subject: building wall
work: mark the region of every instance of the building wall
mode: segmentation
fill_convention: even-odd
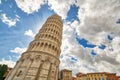
[[[107,79],[110,80],[117,80],[117,78],[116,74],[107,74]]]
[[[68,70],[64,69],[66,70],[62,70],[60,73],[61,75],[60,76],[60,80],[72,80],[72,71]]]
[[[87,80],[87,75],[82,73],[80,73],[76,74],[77,78],[76,76],[77,80]]]
[[[117,80],[120,80],[120,77],[117,77]]]
[[[77,80],[117,80],[117,77],[115,73],[108,73],[102,72],[100,73],[92,73],[84,74],[80,73],[76,75],[77,77],[76,76]]]
[[[97,73],[89,73],[91,74],[87,74],[87,79],[90,80],[106,80],[106,75],[105,74]]]

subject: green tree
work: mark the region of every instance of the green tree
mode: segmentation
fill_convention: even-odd
[[[4,80],[4,75],[8,68],[8,66],[6,65],[0,65],[0,80]]]
[[[1,72],[2,65],[0,63],[0,70]]]

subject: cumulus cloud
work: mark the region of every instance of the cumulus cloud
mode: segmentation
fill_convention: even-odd
[[[120,34],[119,30],[120,31],[119,27],[118,29],[119,25],[116,24],[116,20],[120,17],[119,15],[120,13],[119,9],[120,11],[119,5],[120,7],[120,2],[117,0],[113,0],[111,1],[107,0],[103,1],[105,0],[98,1],[100,0],[96,0],[88,1],[90,0],[85,0],[85,2],[84,3],[80,5],[79,4],[77,4],[81,7],[78,12],[78,16],[81,22],[80,26],[79,24],[80,27],[78,27],[77,31],[79,34],[81,36],[85,38],[91,42],[92,43],[96,44],[100,44],[101,42],[98,43],[97,40],[98,42],[98,38],[102,40],[100,37],[105,37],[107,33],[115,33],[113,34],[118,35]],[[88,29],[89,27],[89,31]],[[104,35],[103,33],[104,31]]]
[[[11,60],[7,60],[3,58],[2,59],[0,62],[0,64],[4,64],[9,65],[7,66],[13,68],[15,65],[17,63]]]
[[[47,4],[51,7],[49,8],[53,10],[58,14],[64,19],[67,17],[67,13],[69,10],[71,5],[72,5],[77,1],[73,0],[66,1],[62,0],[63,1],[59,0],[28,0],[30,1],[26,0],[15,0],[18,7],[23,11],[28,14],[31,14],[38,11],[41,7],[41,5],[44,5],[45,3],[49,3]]]
[[[10,27],[15,26],[17,21],[19,21],[19,18],[21,18],[16,16],[16,18],[14,19],[11,18],[6,16],[6,14],[2,14],[0,15],[1,17],[2,22],[8,25],[8,27]]]
[[[60,67],[62,69],[66,68],[69,69],[73,70],[73,74],[75,75],[78,71],[81,71],[86,73],[87,72],[91,72],[91,70],[90,70],[84,66],[88,66],[86,65],[91,63],[92,65],[92,57],[90,53],[91,51],[91,49],[87,48],[85,48],[79,45],[76,40],[75,37],[76,32],[75,30],[77,26],[76,25],[80,24],[76,21],[73,22],[72,23],[70,22],[66,22],[64,25],[63,33],[62,48],[61,55],[64,57],[59,60],[61,60]],[[71,57],[75,58],[74,57],[78,59],[77,61],[72,61],[71,58]]]
[[[35,35],[32,30],[28,29],[30,30],[25,31],[24,35],[26,35],[33,38]]]
[[[28,14],[32,14],[30,13],[36,12],[40,9],[41,5],[45,4],[45,0],[28,0],[30,1],[26,0],[15,0],[18,7],[22,10]]]
[[[53,10],[64,19],[67,17],[67,13],[69,10],[71,5],[75,3],[75,0],[71,0],[67,1],[63,0],[48,0],[48,5],[50,5],[50,8]]]
[[[97,54],[97,56],[95,56],[95,62],[98,64],[95,66],[99,66],[99,68],[95,68],[94,64],[93,67],[92,65],[93,69],[97,69],[97,71],[100,71],[102,69],[104,71],[112,72],[116,72],[116,73],[120,74],[118,70],[120,69],[118,66],[120,66],[120,64],[118,60],[119,58],[120,49],[119,48],[119,41],[120,35],[119,37],[120,31],[120,29],[118,24],[116,24],[116,20],[120,17],[120,11],[119,5],[120,7],[120,2],[117,0],[113,0],[109,2],[109,0],[96,0],[88,1],[90,0],[86,0],[83,2],[79,2],[77,5],[81,7],[78,12],[78,17],[81,22],[81,23],[77,25],[80,26],[76,28],[76,30],[80,37],[87,39],[90,43],[97,45],[94,49]],[[107,38],[108,34],[112,35],[111,34],[111,33],[114,34],[113,40],[110,43]],[[102,50],[97,46],[101,45],[102,44],[106,45],[106,48],[103,50]],[[101,65],[103,66],[100,66]],[[108,65],[110,66],[107,66]]]
[[[119,59],[120,58],[119,55],[120,51],[119,50],[120,37],[117,36],[116,38],[115,35],[113,39],[110,43],[108,39],[107,40],[107,35],[108,33],[104,31],[102,31],[98,33],[96,31],[96,35],[95,32],[93,35],[91,33],[92,37],[94,34],[96,39],[96,43],[93,43],[97,45],[96,47],[92,48],[85,48],[80,45],[80,43],[79,45],[75,39],[75,35],[78,30],[80,24],[78,20],[77,22],[76,20],[72,22],[65,22],[64,24],[62,45],[62,49],[61,56],[63,56],[64,57],[59,60],[61,60],[60,67],[61,69],[68,68],[66,69],[70,69],[72,70],[74,75],[78,72],[88,73],[89,72],[114,72],[118,74],[120,74],[119,71],[120,68],[118,67],[120,66]],[[105,44],[106,46],[106,48],[104,50],[99,48],[100,43],[101,44]],[[76,57],[78,60],[75,62],[71,61],[71,57],[69,56]],[[93,50],[98,54],[94,56],[91,53],[92,49]],[[110,46],[113,50],[113,51],[110,50]],[[88,30],[87,28],[86,32],[86,34]],[[81,37],[82,37],[82,35],[78,35]],[[87,37],[88,41],[90,41],[92,40],[89,40]],[[92,39],[94,37],[90,38]]]
[[[27,50],[27,48],[23,48],[17,47],[12,50],[10,50],[10,52],[17,53],[17,54],[21,54]]]

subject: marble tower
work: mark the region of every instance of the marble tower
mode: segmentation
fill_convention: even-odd
[[[33,41],[30,43],[28,48],[27,51],[22,54],[20,59],[17,62],[15,66],[11,72],[7,77],[6,80],[58,80],[59,65],[60,63],[59,57],[61,52],[61,48],[60,50],[61,44],[62,34],[63,24],[60,16],[56,14],[51,16],[50,16],[43,25],[41,29],[40,29],[38,33],[35,37]]]

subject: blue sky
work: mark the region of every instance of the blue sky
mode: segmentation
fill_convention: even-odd
[[[0,59],[4,58],[7,59],[10,57],[7,57],[15,54],[9,51],[13,49],[17,46],[23,48],[27,47],[29,44],[32,39],[33,41],[33,38],[28,36],[24,35],[25,31],[29,30],[29,29],[33,31],[36,34],[40,28],[43,23],[47,18],[48,17],[53,14],[55,14],[54,12],[48,9],[48,5],[43,5],[41,9],[39,9],[39,11],[35,13],[31,14],[29,14],[29,15],[19,9],[16,4],[15,1],[11,0],[12,1],[2,1],[2,4],[0,5],[2,10],[1,15],[2,17],[2,14],[6,14],[6,18],[7,17],[11,19],[15,19],[17,15],[18,16],[20,17],[16,19],[19,19],[16,23],[15,25],[9,26],[9,24],[1,22],[3,21],[1,19],[0,22],[1,25],[0,30],[1,30],[0,33],[1,38],[0,39],[1,43],[0,44],[5,46],[1,46],[0,49],[0,50],[2,54],[0,54]],[[10,7],[10,6],[15,6],[11,8]],[[16,58],[15,61],[17,60]]]
[[[63,36],[61,50],[62,48],[60,59],[61,60],[60,69],[66,68],[69,69],[73,70],[73,73],[81,72],[85,73],[90,72],[114,72],[118,74],[120,74],[120,68],[117,66],[120,66],[120,53],[119,55],[120,49],[119,50],[120,44],[120,35],[119,37],[120,31],[120,7],[119,9],[120,3],[116,0],[114,0],[110,2],[109,0],[103,1],[95,0],[91,1],[83,0],[85,1],[79,0],[73,0],[67,1],[61,0],[63,1],[57,0],[39,0],[41,1],[33,0],[28,1],[26,0],[21,0],[23,1],[15,0],[0,0],[0,53],[0,64],[4,63],[12,67],[14,66],[16,61],[18,60],[20,56],[27,48],[29,44],[34,38],[34,37],[42,26],[42,25],[50,15],[56,14],[60,15],[63,21],[64,28],[63,29]]]

